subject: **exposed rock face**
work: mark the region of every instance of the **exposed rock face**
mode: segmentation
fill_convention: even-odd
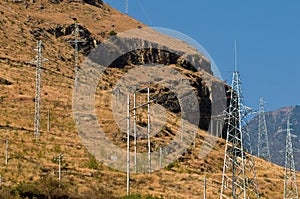
[[[79,42],[78,45],[79,51],[85,55],[88,55],[92,49],[96,47],[100,42],[101,41],[97,41],[95,37],[93,37],[90,31],[84,27],[80,25],[78,25],[79,33],[79,39],[78,37]],[[75,30],[75,24],[70,24],[72,25],[56,25],[56,27],[50,28],[45,31],[49,33],[52,35],[53,35],[58,38],[60,37],[64,37],[73,35],[72,39],[68,40],[71,41],[75,39],[73,39]],[[41,35],[42,30],[38,30],[31,34],[33,34],[37,36],[37,37]],[[74,42],[69,42],[74,48],[75,46]]]
[[[58,4],[62,2],[64,0],[48,0],[49,3]]]
[[[61,25],[57,24],[55,27],[46,29],[42,28],[35,28],[29,31],[34,37],[36,40],[43,39],[49,39],[49,33],[57,38],[63,37],[66,42],[74,48],[75,48],[74,40],[75,24],[67,25]],[[79,30],[78,47],[79,52],[85,55],[85,56],[89,54],[91,50],[97,46],[100,42],[91,33],[91,32],[84,27],[80,25],[78,25]]]
[[[111,39],[110,43],[102,49],[97,49],[91,53],[89,57],[92,61],[101,65],[113,68],[118,68],[124,70],[128,66],[132,67],[142,65],[174,65],[178,71],[184,75],[184,79],[188,81],[188,85],[194,89],[197,96],[198,109],[190,109],[198,112],[193,115],[196,115],[200,113],[200,122],[196,124],[203,130],[208,130],[210,123],[211,114],[218,114],[214,111],[212,111],[212,102],[216,103],[217,96],[212,94],[212,91],[223,94],[223,105],[218,108],[223,111],[226,105],[225,94],[226,85],[222,82],[212,76],[213,73],[210,66],[210,62],[200,53],[186,43],[156,32],[151,29],[147,29],[145,30],[134,30],[138,33],[131,35],[131,31],[119,34]],[[154,90],[152,94],[157,96],[157,103],[168,109],[170,111],[176,113],[182,111],[175,93],[167,88],[163,87],[161,86],[152,86],[151,89]],[[170,80],[172,85],[177,85],[181,80],[180,75],[174,79]],[[157,81],[153,83],[158,85],[160,81],[157,76]],[[110,61],[111,57],[116,57],[113,62]],[[187,118],[194,122],[193,118]],[[140,83],[135,84],[139,85]]]
[[[101,0],[83,0],[83,2],[93,5],[99,5],[103,4],[103,1]]]
[[[104,3],[103,2],[102,0],[65,0],[68,2],[74,2],[85,3],[96,6],[100,6]],[[55,0],[57,1],[59,0]]]
[[[182,52],[174,53],[170,52],[166,50],[159,49],[158,50],[159,46],[154,46],[154,47],[136,50],[125,54],[114,61],[110,66],[111,67],[122,68],[126,65],[131,65],[129,64],[138,65],[143,65],[147,64],[152,63],[167,65],[175,64],[176,65],[191,71],[196,72],[200,69],[205,71],[209,73],[213,73],[210,69],[210,63],[205,60],[198,54],[193,55],[193,58],[190,54],[188,57],[181,57]],[[149,44],[144,44],[147,45]]]

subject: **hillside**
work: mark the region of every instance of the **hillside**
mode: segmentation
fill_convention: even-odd
[[[126,173],[106,166],[90,153],[80,137],[74,121],[72,107],[74,87],[74,46],[68,41],[73,39],[74,23],[73,18],[77,18],[81,32],[80,39],[86,41],[79,44],[79,59],[82,67],[92,57],[85,57],[106,39],[116,34],[126,37],[122,32],[146,26],[98,1],[70,1],[52,0],[35,2],[18,0],[0,1],[0,40],[0,104],[1,108],[0,123],[0,165],[1,183],[0,198],[34,198],[121,198],[126,195]],[[200,115],[200,122],[195,124],[183,124],[194,127],[200,127],[197,131],[195,143],[188,147],[183,156],[163,169],[156,171],[149,175],[145,166],[141,165],[141,173],[131,175],[131,193],[167,198],[199,198],[203,196],[203,177],[207,177],[207,198],[219,198],[219,194],[225,141],[207,134],[211,111],[211,88],[216,84],[228,89],[222,82],[212,76],[209,61],[186,43],[149,31],[138,37],[148,40],[154,37],[156,42],[177,52],[172,54],[150,48],[131,52],[121,57],[108,68],[96,88],[95,113],[108,138],[122,149],[126,149],[126,134],[112,113],[112,89],[124,74],[137,66],[154,60],[182,73],[189,81],[199,101]],[[156,151],[159,146],[168,144],[174,140],[179,131],[181,110],[179,106],[179,99],[169,90],[157,83],[150,83],[151,97],[157,97],[157,101],[151,113],[158,126],[153,128],[161,129],[158,134],[152,137],[152,150]],[[256,158],[256,162],[259,187],[262,198],[282,198],[283,190],[283,168]],[[40,38],[43,42],[43,57],[50,61],[43,63],[42,74],[41,119],[41,136],[37,139],[33,137],[35,82],[35,65],[30,62],[34,59],[36,43]],[[184,61],[181,56],[172,56],[177,54],[190,56],[195,64],[206,70],[193,71],[191,64]],[[58,183],[58,162],[56,158],[63,153],[61,188]],[[140,115],[138,127],[141,131],[145,129],[146,117],[146,110],[142,109]],[[205,158],[199,158],[199,150],[204,146],[213,149]],[[138,141],[139,153],[147,150],[146,139],[142,137]],[[5,141],[8,137],[8,165],[5,164]],[[155,112],[166,110],[165,118],[155,117]],[[132,81],[142,81],[142,87],[146,86],[143,80],[147,77],[142,75]],[[50,132],[47,125],[48,110],[50,111]],[[168,75],[174,83],[180,81],[174,76]],[[216,144],[211,146],[208,140],[216,140]],[[144,100],[145,93],[141,93],[138,99]],[[168,121],[162,126],[158,125],[165,120]]]
[[[299,122],[300,110],[300,106],[293,106],[289,107],[284,107],[274,111],[266,112],[266,120],[268,131],[271,160],[274,163],[279,165],[284,166],[285,162],[285,158],[284,153],[280,153],[280,151],[285,150],[286,135],[287,123],[287,118],[290,117],[291,127],[293,130],[293,134],[297,136],[296,138],[293,138],[293,144],[295,148],[299,148],[300,141],[299,136],[300,138],[300,129]],[[257,140],[257,135],[258,117],[254,117],[249,123],[249,128],[254,138],[253,140]],[[295,159],[295,166],[298,171],[300,170],[300,157],[299,152],[295,151],[294,157]],[[253,141],[254,153],[257,154],[257,143]]]

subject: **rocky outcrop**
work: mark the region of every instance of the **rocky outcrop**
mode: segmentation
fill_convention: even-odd
[[[157,49],[160,47],[156,46],[157,47],[149,48],[139,49],[125,54],[114,61],[109,67],[122,68],[127,65],[143,65],[147,64],[152,63],[167,65],[175,64],[176,65],[191,71],[196,72],[200,69],[205,71],[209,73],[213,73],[210,68],[210,63],[203,59],[203,58],[200,54],[190,55],[186,57],[181,56],[182,53],[178,52],[178,54],[173,52],[173,53],[167,50]]]
[[[58,4],[62,2],[64,0],[48,0],[48,2],[54,4]]]
[[[170,78],[165,74],[160,75],[172,85],[178,85],[180,81],[187,80],[187,85],[195,90],[197,101],[198,101],[197,108],[193,107],[191,111],[197,111],[194,115],[200,114],[200,120],[197,124],[202,130],[208,130],[210,123],[211,114],[218,114],[212,108],[212,103],[216,103],[217,95],[213,91],[221,94],[220,99],[224,100],[224,106],[220,106],[218,110],[224,110],[226,104],[225,95],[226,85],[222,82],[213,76],[213,72],[211,69],[209,60],[195,49],[186,43],[167,36],[146,28],[142,30],[140,29],[118,34],[117,36],[113,37],[105,44],[101,44],[101,46],[91,53],[88,58],[92,61],[102,66],[121,69],[121,71],[125,71],[136,66],[158,65],[167,66],[174,66],[182,76],[174,74],[174,77]],[[154,81],[151,90],[151,94],[157,98],[157,103],[174,113],[178,113],[182,111],[175,93],[167,88],[160,85],[162,83],[157,76],[157,81]],[[143,84],[143,79],[138,80],[133,84],[138,85]],[[196,121],[192,118],[187,118],[191,121]],[[106,83],[111,84],[111,82]]]
[[[103,1],[101,0],[65,0],[65,1],[70,3],[71,2],[85,3],[96,6],[100,7],[103,3]],[[56,1],[60,2],[58,1],[62,2],[64,0],[48,0],[51,1]]]
[[[103,4],[103,0],[83,0],[84,3],[87,3],[93,5],[98,6]]]
[[[94,37],[88,29],[83,26],[79,25],[78,26],[79,32],[79,36],[78,41],[79,39],[78,48],[79,50],[82,54],[87,55],[89,54],[91,50],[97,46],[100,42]],[[67,25],[61,25],[57,24],[52,28],[47,29],[46,31],[57,38],[62,37],[66,37],[66,41],[67,42],[74,47],[76,47],[75,46],[74,42],[69,42],[73,40],[75,29],[75,24]],[[67,39],[67,36],[70,36],[73,35],[72,39],[71,39],[68,37]],[[41,32],[41,31],[42,30],[38,31]]]

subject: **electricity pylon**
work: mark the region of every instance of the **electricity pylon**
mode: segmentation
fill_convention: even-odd
[[[226,116],[225,120],[227,123],[227,134],[225,150],[223,170],[222,179],[222,185],[221,190],[220,199],[227,198],[242,199],[255,198],[259,198],[257,187],[256,175],[255,170],[253,157],[252,157],[249,139],[250,139],[247,129],[246,117],[249,112],[249,108],[245,106],[243,98],[241,84],[240,75],[237,70],[236,43],[235,46],[235,70],[233,74],[232,80],[230,104],[226,112]]]
[[[260,97],[259,113],[258,136],[258,157],[260,157],[270,162],[271,160],[270,152],[269,148],[268,133],[266,122],[265,112],[264,105],[265,101],[264,103],[263,97]]]
[[[292,138],[296,136],[291,133],[292,130],[290,126],[291,126],[289,119],[288,118],[287,125],[287,134],[286,141],[285,160],[285,171],[284,190],[284,199],[298,199],[298,189],[297,185],[295,168],[294,157],[294,151],[293,147]]]
[[[74,45],[75,52],[74,50],[74,57],[75,73],[75,84],[74,82],[75,87],[77,86],[78,78],[78,69],[79,71],[78,61],[79,43],[84,42],[80,40],[79,39],[80,33],[77,19],[75,18],[73,18],[73,19],[75,23],[74,34],[74,38],[75,36],[74,40],[69,41],[70,43],[74,43],[75,47]]]
[[[41,89],[41,74],[42,62],[47,61],[48,61],[47,59],[43,59],[42,54],[42,42],[40,39],[37,43],[37,47],[33,50],[37,51],[37,55],[35,60],[34,61],[36,64],[36,85],[35,104],[35,111],[34,130],[34,137],[36,137],[37,138],[40,134],[40,107]]]

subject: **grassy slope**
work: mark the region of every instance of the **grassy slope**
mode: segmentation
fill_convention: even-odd
[[[2,197],[9,193],[7,191],[22,181],[33,184],[45,179],[49,180],[35,186],[45,193],[49,192],[65,193],[73,197],[109,197],[113,196],[120,197],[126,193],[126,174],[110,169],[95,162],[83,146],[75,128],[72,115],[73,63],[73,50],[63,38],[56,38],[49,34],[43,38],[44,46],[44,56],[51,61],[43,64],[42,84],[41,123],[42,134],[39,140],[33,140],[34,97],[35,91],[35,66],[27,64],[35,55],[33,49],[37,42],[29,31],[31,29],[53,27],[57,24],[73,24],[71,16],[76,16],[79,22],[92,32],[95,37],[102,41],[100,33],[113,31],[119,32],[142,25],[138,22],[108,7],[101,9],[85,4],[72,3],[61,6],[46,4],[44,9],[40,10],[37,4],[30,6],[29,9],[24,9],[23,5],[8,3],[1,1],[0,52],[0,77],[9,80],[13,85],[0,85],[1,107],[0,123],[1,127],[0,132],[1,147],[0,152],[0,172],[3,177],[3,186],[9,188],[2,190]],[[197,158],[197,153],[202,142],[205,132],[199,131],[196,147],[191,154],[184,156],[185,162],[177,162],[168,168],[155,172],[150,176],[146,174],[132,175],[131,185],[133,193],[150,194],[158,196],[162,195],[166,198],[199,198],[202,194],[202,179],[206,175],[208,186],[208,198],[218,198],[223,160],[224,141],[220,140],[209,155],[204,159]],[[283,190],[283,169],[262,160],[256,159],[257,170],[260,192],[268,198],[281,198]],[[64,153],[62,191],[58,190],[56,183],[58,164],[52,159],[60,154]],[[4,141],[7,134],[9,141],[9,164],[5,165],[4,152],[5,146]],[[48,107],[51,111],[51,131],[47,133],[47,115]],[[62,55],[67,61],[62,61],[57,58]],[[82,54],[79,59],[83,60]],[[54,186],[54,190],[49,189]]]

